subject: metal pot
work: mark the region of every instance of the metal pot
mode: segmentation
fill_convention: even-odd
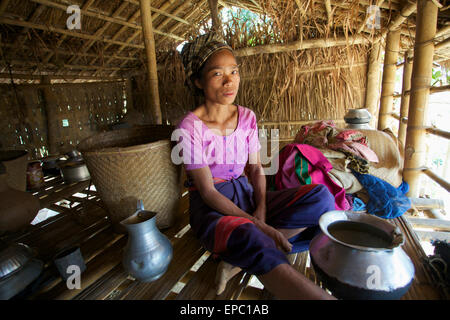
[[[407,292],[414,278],[414,265],[401,247],[404,240],[399,228],[376,216],[365,214],[360,214],[348,211],[330,211],[321,216],[319,223],[322,232],[313,239],[310,244],[310,254],[312,264],[320,281],[338,298],[343,299],[399,299]]]
[[[16,243],[8,246],[4,245],[0,251],[0,279],[8,276],[21,268],[31,259],[33,255],[33,251],[26,245],[21,243]]]
[[[39,276],[43,269],[43,262],[33,258],[36,254],[35,252],[26,245],[21,243],[16,243],[11,245],[2,247],[0,251],[0,300],[10,299],[24,289]]]
[[[66,183],[71,183],[83,181],[90,179],[90,175],[86,165],[83,161],[72,161],[68,161],[60,162],[59,165],[61,172],[63,178]]]
[[[58,159],[61,157],[57,156],[50,156],[40,159],[42,162],[42,167],[44,174],[49,174],[56,175],[60,174],[60,172],[58,166]]]
[[[77,150],[73,149],[65,154],[68,158],[68,160],[74,160],[78,161],[82,160],[82,154]]]

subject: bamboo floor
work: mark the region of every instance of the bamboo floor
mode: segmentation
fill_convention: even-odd
[[[218,297],[215,292],[214,280],[218,263],[201,246],[189,228],[188,217],[188,197],[185,191],[180,202],[177,221],[173,227],[162,231],[171,241],[173,248],[173,258],[166,273],[159,280],[149,283],[142,283],[129,276],[124,270],[121,263],[124,247],[127,241],[127,235],[114,233],[107,216],[107,211],[101,200],[88,181],[68,185],[63,183],[61,177],[46,177],[46,183],[42,188],[32,193],[41,200],[41,208],[48,208],[61,213],[19,232],[0,236],[1,240],[26,243],[38,252],[38,258],[44,262],[44,269],[39,278],[13,299],[42,300],[178,300],[267,300],[273,298],[252,275],[242,272],[229,281],[225,291]],[[402,299],[409,300],[434,300],[443,299],[427,271],[422,264],[423,252],[411,226],[403,216],[392,222],[400,227],[406,238],[403,248],[413,261],[416,271],[415,278],[410,289]],[[79,245],[87,267],[86,271],[81,274],[81,289],[69,289],[58,273],[53,263],[54,255],[64,248]],[[311,265],[308,251],[288,256],[292,265],[311,280],[319,284]]]

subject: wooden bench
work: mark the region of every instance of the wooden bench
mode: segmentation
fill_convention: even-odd
[[[38,258],[45,262],[45,267],[40,277],[17,297],[23,299],[44,299],[123,300],[134,299],[138,300],[167,299],[207,300],[218,299],[226,300],[271,299],[271,294],[261,288],[253,275],[242,272],[229,281],[225,290],[219,297],[215,293],[214,279],[218,263],[202,247],[189,228],[188,219],[188,197],[186,191],[180,202],[176,224],[163,232],[171,241],[174,251],[173,259],[166,273],[159,280],[149,283],[142,283],[127,275],[121,264],[123,250],[127,240],[127,235],[114,233],[107,217],[107,211],[95,191],[89,190],[89,199],[76,197],[76,193],[87,194],[89,183],[84,182],[70,185],[52,182],[58,186],[53,193],[46,191],[43,202],[48,207],[60,210],[60,214],[50,218],[19,233],[3,235],[1,240],[26,243],[38,251]],[[441,299],[439,291],[433,286],[432,279],[422,264],[425,255],[415,234],[405,217],[401,217],[391,222],[400,227],[406,238],[406,242],[403,248],[413,261],[416,269],[415,279],[410,289],[403,299]],[[81,289],[69,290],[52,263],[53,257],[61,248],[79,244],[88,269],[81,275]],[[314,271],[310,265],[308,251],[289,256],[294,267],[313,281],[317,283]],[[56,204],[63,199],[69,204],[66,208]],[[42,196],[42,192],[35,195]]]

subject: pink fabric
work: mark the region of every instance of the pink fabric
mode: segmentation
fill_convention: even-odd
[[[179,129],[178,136],[183,138],[178,142],[182,150],[183,162],[187,171],[209,166],[213,177],[228,180],[239,177],[243,172],[248,159],[249,154],[259,151],[261,147],[258,137],[258,131],[256,117],[253,111],[242,106],[238,106],[238,124],[236,128],[233,132],[229,132],[224,136],[217,132],[208,128],[194,113],[190,112],[183,118],[177,127]]]
[[[367,144],[367,139],[362,132],[350,129],[344,130],[336,128],[334,122],[330,120],[331,121],[320,121],[310,125],[302,126],[295,138],[295,142],[312,145],[319,148],[328,148],[334,150],[348,152],[366,160],[377,163],[379,160],[375,152],[370,149]]]
[[[335,197],[335,208],[338,210],[348,210],[352,208],[345,196],[345,189],[339,186],[329,177],[328,173],[333,167],[326,157],[316,148],[310,145],[293,143],[286,146],[281,152],[279,156],[279,161],[280,169],[276,175],[275,180],[275,185],[278,190],[297,187],[301,185],[295,171],[295,157],[298,151],[309,161],[309,168],[308,172],[311,178],[313,184],[324,184]]]

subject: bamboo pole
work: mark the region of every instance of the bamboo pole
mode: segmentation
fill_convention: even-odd
[[[150,0],[140,0],[141,18],[142,22],[143,34],[146,52],[148,68],[148,81],[150,97],[150,105],[151,111],[153,118],[154,123],[158,124],[162,124],[162,115],[160,105],[158,85],[157,67],[155,42],[153,33],[151,12],[150,9]]]
[[[240,57],[245,56],[249,56],[264,53],[270,53],[285,52],[297,50],[301,50],[319,48],[325,48],[339,46],[363,44],[369,43],[370,41],[367,37],[356,35],[357,36],[342,37],[334,39],[329,38],[327,39],[315,39],[299,41],[295,41],[291,43],[283,44],[274,44],[264,45],[253,47],[248,47],[240,49],[235,50],[235,55]]]
[[[380,68],[381,58],[381,46],[379,42],[372,44],[371,51],[369,57],[367,75],[366,95],[365,100],[365,108],[369,111],[372,116],[370,123],[370,126],[374,128],[376,127],[376,116],[378,113],[378,105],[380,94],[380,82],[381,72]]]
[[[0,17],[0,24],[6,24],[11,25],[31,28],[45,31],[49,31],[65,35],[83,39],[87,40],[91,40],[102,41],[108,43],[143,49],[143,45],[137,45],[129,43],[126,43],[119,41],[110,40],[103,37],[97,37],[89,34],[79,33],[81,32],[68,31],[64,29],[58,28],[48,25],[48,26],[40,24],[23,21],[6,18]]]
[[[95,32],[94,36],[98,36],[101,37],[111,25],[112,23],[111,21],[107,21]],[[117,18],[122,12],[126,7],[128,4],[124,2],[122,2],[120,6],[112,13],[111,18]],[[94,45],[95,41],[91,40],[86,42],[85,42],[80,50],[80,51],[85,53],[90,49],[92,45]],[[79,60],[78,56],[74,56],[69,59],[68,64],[70,64]]]
[[[220,20],[218,14],[218,1],[216,0],[208,0],[208,3],[210,10],[212,22],[212,29],[216,32],[220,34],[222,33],[222,29]]]
[[[385,53],[383,73],[382,88],[381,95],[380,108],[378,120],[378,129],[381,130],[385,129],[387,126],[387,121],[392,110],[393,102],[393,98],[395,83],[396,66],[397,62],[399,48],[400,38],[400,31],[398,28],[397,30],[389,32],[387,36]]]
[[[424,157],[426,152],[425,145],[425,133],[426,117],[428,105],[429,89],[432,77],[432,68],[434,48],[434,44],[433,40],[436,34],[438,7],[432,1],[422,0],[418,0],[417,7],[416,37],[415,39],[413,67],[411,85],[411,92],[408,116],[408,123],[405,148],[405,161],[403,175],[404,180],[410,185],[409,197],[419,197],[419,183],[420,173],[424,164]]]
[[[122,19],[118,19],[117,16],[109,16],[93,11],[85,10],[80,8],[80,13],[84,16],[88,16],[111,23],[123,25],[132,28],[140,30],[141,28],[140,26],[127,22]],[[48,6],[53,8],[60,9],[65,11],[67,8],[67,6],[47,0],[30,0],[33,2]],[[171,19],[177,20],[183,23],[189,24],[188,22],[182,19],[169,15]],[[168,15],[166,12],[153,8],[153,11],[164,15]],[[184,40],[174,35],[168,34],[166,35],[172,37],[175,39],[180,40]],[[120,7],[126,7],[128,3],[123,2]],[[160,31],[155,29],[154,32],[157,33],[161,33]]]
[[[81,9],[86,10],[92,5],[95,0],[88,0],[82,5]],[[67,35],[65,33],[58,41],[56,46],[55,47],[59,48],[62,44],[65,39],[66,39]],[[47,55],[43,62],[45,63],[49,61],[53,55],[54,53],[52,52]]]
[[[405,60],[403,73],[402,92],[400,111],[400,118],[408,118],[408,113],[409,103],[410,99],[409,94],[405,93],[411,89],[412,62],[413,54],[413,50],[408,50],[405,55]],[[403,121],[399,121],[398,138],[405,146],[406,138],[406,134],[407,126]]]

